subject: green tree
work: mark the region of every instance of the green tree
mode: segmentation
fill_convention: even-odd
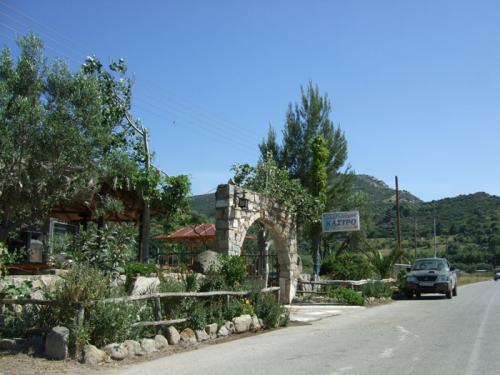
[[[278,164],[286,168],[292,177],[299,179],[304,186],[311,186],[311,175],[313,160],[313,151],[312,144],[316,136],[320,135],[324,138],[329,154],[327,159],[328,185],[328,207],[336,207],[350,194],[354,175],[348,169],[342,170],[346,163],[347,157],[347,141],[342,130],[334,124],[330,118],[331,110],[331,105],[327,95],[320,95],[318,87],[309,82],[306,89],[301,88],[301,97],[300,104],[289,105],[286,117],[285,128],[283,132],[283,143],[280,149],[280,158]]]
[[[111,64],[107,70],[95,58],[88,58],[81,70],[73,75],[62,61],[56,61],[49,65],[44,57],[42,40],[31,34],[19,39],[20,54],[15,63],[8,49],[4,49],[0,55],[0,240],[5,240],[10,232],[26,222],[33,222],[46,216],[50,208],[59,203],[70,200],[78,195],[96,191],[101,176],[109,175],[113,166],[124,159],[121,155],[129,153],[133,136],[124,136],[121,121],[130,104],[131,83],[125,76],[126,69],[122,61]]]
[[[316,216],[309,222],[299,220],[299,224],[302,229],[300,233],[299,243],[311,243],[311,226],[314,227],[314,223],[319,223],[321,212],[325,210],[338,210],[346,208],[346,203],[355,203],[358,199],[353,199],[352,187],[354,179],[354,175],[346,165],[347,155],[347,142],[344,134],[340,128],[334,125],[330,118],[331,110],[331,105],[327,95],[321,95],[317,86],[309,82],[306,89],[301,88],[301,99],[299,104],[289,104],[286,119],[282,145],[277,145],[275,131],[270,127],[267,138],[259,145],[261,161],[266,159],[265,153],[278,153],[277,162],[278,167],[286,169],[291,177],[299,180],[302,186],[306,188],[309,193],[318,199],[318,203],[321,208]],[[314,165],[319,159],[315,158],[315,142],[319,136],[323,139],[326,152],[322,161],[326,166],[326,176],[327,186],[325,192],[324,185],[318,185],[318,168]],[[346,238],[344,234],[328,235],[329,239]],[[325,171],[322,166],[321,171],[321,181],[324,181]],[[330,241],[329,248],[338,241]],[[318,194],[318,188],[322,189],[321,198]],[[317,246],[313,245],[310,249],[314,252]],[[355,205],[347,209],[357,208]]]
[[[327,147],[325,139],[321,135],[317,135],[312,142],[312,162],[309,190],[311,193],[317,200],[321,210],[325,207],[327,200],[328,179],[327,164],[329,157],[329,151]],[[321,222],[318,217],[317,219],[309,223],[309,233],[312,249],[316,249],[315,255],[316,261],[315,274],[319,276],[319,272],[321,252],[321,245],[322,229]]]

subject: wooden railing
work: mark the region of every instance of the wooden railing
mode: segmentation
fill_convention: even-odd
[[[245,291],[213,291],[209,292],[174,292],[154,293],[142,295],[111,298],[91,302],[94,303],[100,302],[105,303],[124,303],[154,299],[154,321],[135,322],[132,326],[134,327],[139,326],[143,327],[150,326],[165,326],[183,323],[189,320],[189,317],[169,320],[162,320],[161,303],[161,299],[166,298],[204,298],[216,296],[225,296],[227,305],[231,296],[237,296],[241,297],[247,295],[251,292]],[[58,301],[51,300],[29,299],[21,299],[5,298],[0,300],[0,330],[3,326],[4,320],[3,314],[4,310],[4,305],[44,305],[48,306],[55,305]],[[80,302],[74,302],[75,312],[75,320],[78,325],[82,325],[84,320],[85,312],[85,305]],[[261,289],[261,293],[275,293],[278,302],[280,299],[280,287],[272,287],[270,288]]]

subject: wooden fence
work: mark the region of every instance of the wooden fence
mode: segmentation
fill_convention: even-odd
[[[93,301],[93,303],[101,302],[104,303],[123,303],[148,300],[154,299],[154,321],[135,322],[132,326],[134,327],[138,326],[145,327],[152,326],[156,327],[163,326],[167,326],[182,323],[188,321],[189,317],[169,320],[162,320],[161,303],[161,299],[168,298],[204,298],[216,296],[225,296],[228,305],[231,296],[236,296],[240,297],[248,295],[251,292],[245,291],[213,291],[211,292],[176,292],[154,293],[142,295],[111,298],[104,299],[99,301]],[[19,299],[5,298],[0,300],[0,330],[4,325],[4,305],[40,305],[51,306],[55,305],[58,301],[51,300],[29,299]],[[75,320],[78,325],[82,325],[84,320],[85,312],[85,305],[80,302],[74,302],[75,312]],[[270,288],[261,289],[261,293],[275,293],[278,302],[280,299],[280,287],[272,287]]]

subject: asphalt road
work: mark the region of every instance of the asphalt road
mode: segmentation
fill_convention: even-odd
[[[357,310],[348,310],[342,315],[324,319],[306,326],[292,327],[217,345],[204,346],[197,350],[178,354],[114,371],[121,374],[200,374],[204,375],[281,374],[472,374],[500,374],[500,282],[491,281],[459,287],[458,296],[450,300],[437,296],[425,296],[419,300],[398,301],[387,305]]]

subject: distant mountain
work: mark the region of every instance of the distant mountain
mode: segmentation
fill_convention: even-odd
[[[200,214],[202,214],[210,218],[215,218],[215,192],[210,194],[196,195],[191,197],[191,204],[192,210]]]
[[[491,226],[493,222],[500,221],[500,197],[481,192],[469,195],[465,195],[428,202],[424,202],[416,196],[405,190],[400,190],[401,225],[403,234],[407,236],[414,236],[416,221],[418,234],[424,236],[431,234],[433,230],[433,219],[436,218],[438,234],[475,233],[478,227],[487,230],[484,226]],[[374,220],[374,229],[369,235],[373,237],[394,237],[396,216],[395,203],[395,190],[382,181],[368,175],[362,174],[356,176],[354,183],[354,190],[366,192]],[[215,218],[215,193],[210,194],[193,196],[191,200],[192,210],[211,218]]]
[[[354,189],[356,190],[366,192],[371,203],[376,204],[394,204],[396,200],[395,190],[382,181],[375,178],[375,177],[363,174],[357,175],[354,184]],[[400,194],[400,203],[404,203],[417,205],[424,202],[409,192],[401,189]]]

